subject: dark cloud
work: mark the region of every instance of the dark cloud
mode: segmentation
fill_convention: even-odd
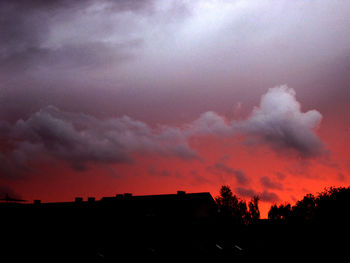
[[[239,195],[243,197],[248,197],[250,198],[254,196],[259,196],[259,197],[261,201],[270,202],[275,202],[279,200],[279,199],[278,195],[273,192],[272,192],[265,190],[262,192],[257,192],[254,190],[249,188],[237,187],[235,190],[235,192]]]
[[[280,180],[284,180],[286,177],[287,176],[283,173],[277,171],[276,173],[275,171],[275,176]]]
[[[247,184],[249,181],[249,180],[246,174],[240,169],[235,169],[228,166],[224,163],[220,162],[217,163],[216,162],[213,168],[216,172],[221,172],[225,173],[225,174],[235,178],[237,183],[243,185]]]
[[[6,122],[0,122],[0,134],[6,144],[10,145],[11,151],[2,152],[1,160],[3,173],[12,175],[17,168],[24,169],[31,158],[38,157],[42,158],[46,155],[70,163],[75,170],[85,170],[88,163],[108,163],[131,162],[135,154],[158,154],[164,156],[176,156],[186,160],[199,159],[198,155],[189,145],[189,139],[194,136],[225,136],[234,137],[238,133],[243,133],[248,137],[253,135],[269,145],[278,152],[294,151],[303,156],[310,157],[321,155],[324,151],[323,144],[314,132],[322,116],[316,111],[301,112],[299,103],[295,99],[294,91],[283,86],[271,89],[263,96],[259,107],[255,108],[251,116],[247,120],[229,122],[214,112],[208,112],[202,115],[196,120],[180,128],[167,125],[159,125],[153,128],[144,122],[135,120],[126,116],[119,118],[99,119],[90,115],[62,111],[52,106],[46,107],[30,115],[26,120],[20,119],[13,125]],[[248,178],[242,170],[229,167],[224,158],[209,169],[213,172],[237,179],[237,183],[243,185],[248,183]],[[264,178],[262,182],[266,187],[273,188],[278,186]]]
[[[128,162],[133,161],[133,154],[158,154],[162,156],[176,156],[183,159],[193,159],[197,158],[197,153],[188,147],[187,141],[176,135],[176,132],[171,132],[172,128],[153,129],[146,124],[142,122],[134,120],[126,116],[114,119],[100,120],[88,115],[64,112],[52,106],[43,109],[33,114],[26,120],[19,120],[9,129],[9,124],[3,124],[1,137],[7,140],[13,149],[3,154],[1,161],[3,165],[4,173],[15,168],[26,168],[30,160],[47,156],[68,162],[74,169],[79,170],[85,169],[87,164],[92,163],[113,163]]]
[[[274,189],[281,190],[283,189],[283,185],[281,183],[272,181],[269,177],[265,176],[264,176],[260,178],[260,182],[264,188],[270,189]]]
[[[249,188],[237,187],[235,190],[236,193],[241,196],[246,197],[252,197],[257,195],[257,192],[254,190]]]
[[[264,190],[263,192],[259,194],[260,197],[262,201],[271,202],[275,202],[280,200],[279,196],[273,192],[271,192]]]
[[[214,182],[201,174],[196,170],[191,170],[188,175],[187,180],[189,177],[190,185],[192,186],[196,186],[206,184],[210,184],[212,185],[216,183]]]
[[[65,0],[43,1],[8,1],[4,0],[0,4],[0,72],[9,73],[8,77],[18,77],[18,73],[25,71],[37,72],[47,68],[55,71],[58,67],[67,71],[72,68],[89,67],[97,68],[101,66],[107,66],[117,63],[131,57],[130,49],[143,42],[139,39],[126,39],[117,43],[107,42],[103,39],[108,35],[110,25],[93,25],[99,22],[92,19],[91,24],[82,24],[74,25],[73,21],[77,17],[86,16],[86,12],[91,12],[91,16],[96,15],[100,12],[103,18],[103,13],[134,12],[152,9],[152,1],[145,0],[135,1],[114,1],[108,0],[94,1],[90,0],[84,1],[69,1]],[[57,40],[51,40],[54,27],[71,20],[71,24],[67,24],[64,29],[69,38]],[[91,27],[91,35],[83,33]],[[95,6],[96,11],[89,10]],[[41,77],[45,77],[45,73],[43,72]]]
[[[34,64],[37,67],[44,67],[48,66],[52,69],[61,69],[67,70],[75,68],[83,68],[87,69],[111,65],[116,62],[121,62],[131,58],[131,54],[130,54],[124,50],[139,46],[142,41],[133,40],[126,43],[118,44],[103,43],[94,41],[87,43],[82,43],[68,44],[53,50],[46,48],[31,50],[30,63]],[[25,58],[25,55],[21,55],[22,58]]]

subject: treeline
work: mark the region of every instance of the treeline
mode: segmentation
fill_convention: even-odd
[[[268,213],[268,219],[276,221],[291,222],[326,222],[328,223],[333,222],[344,223],[350,219],[350,187],[330,187],[315,196],[311,194],[307,194],[293,206],[288,203],[278,205],[276,204],[272,205]],[[229,186],[225,185],[221,187],[219,196],[215,198],[217,204],[219,209],[219,214],[222,219],[233,223],[246,225],[256,222],[260,219],[260,213],[258,205],[259,201],[259,197],[257,196],[253,197],[248,203],[233,194]]]
[[[315,196],[311,194],[305,195],[303,199],[299,201],[293,206],[290,204],[272,205],[268,214],[268,218],[272,220],[293,221],[304,221],[331,222],[337,221],[338,223],[347,222],[350,218],[350,187],[337,187],[339,188],[331,187],[326,189],[322,192]]]

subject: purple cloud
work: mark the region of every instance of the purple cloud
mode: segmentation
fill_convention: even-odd
[[[255,196],[259,196],[259,197],[262,201],[269,202],[275,202],[279,200],[279,198],[277,194],[276,193],[265,190],[262,192],[258,192],[250,188],[237,187],[235,190],[235,192],[239,195],[243,197],[247,197],[251,198]]]
[[[74,168],[78,170],[85,169],[88,163],[112,163],[131,162],[135,155],[156,154],[164,157],[175,156],[184,160],[199,159],[197,152],[190,147],[189,139],[194,136],[220,136],[233,137],[242,132],[249,138],[254,138],[257,143],[265,142],[279,153],[287,151],[293,151],[302,156],[309,157],[318,156],[326,152],[323,144],[314,131],[320,123],[321,115],[318,111],[314,110],[305,113],[301,112],[300,105],[295,98],[295,92],[285,86],[270,89],[262,97],[260,105],[256,107],[248,119],[240,121],[229,121],[213,112],[204,113],[199,118],[188,124],[181,127],[166,125],[157,125],[153,127],[144,122],[133,119],[127,116],[116,118],[101,119],[85,114],[66,112],[52,106],[46,107],[32,114],[25,120],[21,119],[13,124],[6,122],[0,122],[0,136],[12,147],[12,151],[6,153],[2,152],[0,158],[3,173],[12,174],[17,168],[24,169],[30,169],[26,164],[32,159],[45,156],[66,161]],[[215,164],[215,170],[234,177],[239,184],[246,184],[248,180],[246,174],[241,170],[231,168],[221,161]]]
[[[30,159],[43,156],[44,155],[68,162],[74,168],[78,170],[84,169],[85,165],[89,163],[119,163],[133,161],[133,154],[158,154],[162,156],[175,156],[186,160],[191,159],[195,159],[198,157],[197,153],[188,146],[187,141],[183,138],[170,131],[171,127],[159,129],[153,129],[143,122],[134,120],[126,116],[120,118],[101,120],[88,115],[64,112],[54,107],[50,106],[39,111],[33,114],[26,120],[18,120],[12,127],[7,123],[2,123],[1,136],[7,139],[14,149],[1,158],[4,170],[5,168],[9,170],[13,167],[21,167],[25,168]]]
[[[246,184],[250,181],[249,180],[245,172],[240,169],[235,169],[226,165],[226,164],[222,162],[219,162],[215,163],[214,167],[210,167],[210,170],[212,170],[217,173],[224,173],[229,176],[235,178],[236,182],[241,185],[245,185]]]
[[[282,190],[283,186],[281,183],[272,181],[269,177],[265,176],[264,176],[260,178],[260,182],[263,187],[269,189],[273,189]]]

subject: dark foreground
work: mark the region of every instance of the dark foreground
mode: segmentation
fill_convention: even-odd
[[[348,222],[294,222],[262,220],[247,226],[233,224],[220,217],[210,205],[203,209],[204,202],[199,210],[194,209],[200,202],[182,199],[183,202],[175,201],[166,207],[162,207],[163,201],[154,206],[148,206],[143,202],[137,206],[130,203],[122,208],[113,201],[114,209],[111,208],[112,203],[105,205],[93,203],[70,204],[65,206],[52,205],[48,206],[42,205],[1,204],[0,208],[1,218],[1,231],[0,262],[132,262],[136,260],[149,260],[159,262],[211,261],[216,262],[228,261],[233,262],[249,262],[253,260],[286,261],[292,258],[297,260],[312,259],[329,256],[335,259],[348,254],[349,246],[349,229]],[[187,212],[180,213],[180,209]]]

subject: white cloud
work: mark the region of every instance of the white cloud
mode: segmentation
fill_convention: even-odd
[[[247,120],[237,124],[240,130],[245,134],[255,136],[260,140],[268,144],[277,151],[288,149],[293,150],[305,156],[316,156],[324,153],[325,149],[323,144],[315,132],[319,125],[322,119],[322,115],[316,110],[311,110],[306,112],[302,112],[300,103],[296,99],[294,90],[284,85],[274,88],[270,88],[266,94],[262,96],[260,105],[254,109],[251,115]]]

